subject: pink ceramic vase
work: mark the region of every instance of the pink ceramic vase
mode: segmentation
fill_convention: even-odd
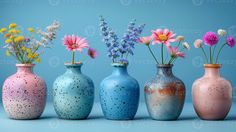
[[[13,119],[32,119],[39,118],[41,115],[44,109],[46,100],[46,85],[44,81],[39,77],[33,73],[33,70],[34,64],[16,64],[17,69],[16,73],[5,80],[2,91],[2,99],[4,108],[9,117]]]
[[[229,81],[228,81],[220,76],[220,69],[221,65],[217,64],[206,64],[204,65],[205,69],[205,75],[199,79],[194,82],[192,88],[192,97],[194,108],[197,114],[201,119],[208,120],[220,120],[224,119],[227,115],[231,107],[232,101],[232,87]]]

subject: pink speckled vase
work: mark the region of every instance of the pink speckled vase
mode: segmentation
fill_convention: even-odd
[[[39,77],[33,73],[33,70],[34,64],[16,64],[17,70],[16,74],[13,75],[6,79],[3,86],[2,93],[2,99],[4,108],[9,117],[13,119],[35,119],[40,117],[44,109],[46,101],[46,85],[44,81]]]
[[[197,80],[193,83],[192,90],[192,97],[194,108],[197,114],[201,119],[208,120],[223,120],[227,115],[231,107],[232,101],[232,87],[229,81],[228,81],[220,76],[220,69],[221,65],[217,64],[206,64],[204,65],[205,69],[205,75],[201,78]]]

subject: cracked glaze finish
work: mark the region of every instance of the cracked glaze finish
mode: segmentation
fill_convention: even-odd
[[[205,64],[205,75],[201,78],[197,79],[193,84],[192,89],[192,97],[194,108],[197,114],[201,119],[210,120],[219,120],[224,119],[227,115],[231,107],[232,101],[232,87],[229,81],[226,80],[220,76],[220,69],[221,65],[215,64],[216,65]]]
[[[81,69],[82,63],[78,63],[74,64],[65,64],[67,68],[66,72],[62,75],[58,77],[55,81],[53,85],[53,100],[54,108],[59,118],[66,119],[86,119],[89,115],[92,109],[93,104],[94,100],[94,85],[92,80],[81,72]]]
[[[127,65],[118,63],[114,63],[111,65],[115,68],[114,69],[111,75],[106,78],[101,82],[100,89],[100,100],[102,108],[103,113],[105,117],[105,118],[113,120],[129,120],[133,119],[137,111],[139,102],[139,86],[138,82],[127,73]]]
[[[9,117],[13,119],[32,119],[39,118],[41,115],[44,109],[46,100],[46,85],[44,81],[41,78],[34,74],[32,70],[34,66],[33,64],[16,64],[17,70],[16,74],[13,75],[6,79],[3,86],[2,93],[2,99],[4,108]]]
[[[145,99],[147,107],[149,114],[152,118],[152,119],[159,120],[175,120],[178,118],[182,111],[184,103],[185,97],[185,86],[183,82],[172,74],[172,65],[158,65],[158,73],[156,77],[150,81],[146,83],[144,91],[145,93]]]

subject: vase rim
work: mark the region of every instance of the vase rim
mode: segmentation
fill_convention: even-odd
[[[22,63],[18,63],[17,62],[16,67],[34,67],[36,65],[32,63],[25,63],[27,64]]]
[[[204,64],[204,67],[207,68],[221,68],[222,65],[220,64]]]
[[[157,67],[160,68],[169,68],[173,67],[173,64],[157,64]]]
[[[72,62],[65,62],[64,65],[67,66],[77,67],[78,66],[82,66],[84,64],[81,62],[75,62],[73,65]]]
[[[128,63],[117,62],[113,62],[112,64],[111,62],[111,66],[118,67],[127,67],[128,65]]]

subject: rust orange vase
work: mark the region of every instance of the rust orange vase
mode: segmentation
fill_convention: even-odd
[[[192,90],[192,97],[194,108],[197,114],[201,119],[208,120],[220,120],[224,119],[227,115],[231,107],[232,101],[232,87],[230,82],[220,76],[220,71],[221,65],[219,64],[206,64],[204,65],[205,69],[205,73],[204,76],[198,79],[193,83]]]
[[[172,70],[172,66],[174,65],[169,65],[164,64],[160,65],[157,65],[158,71],[158,72],[155,78],[145,84],[145,99],[148,111],[150,116],[155,120],[177,120],[182,111],[185,99],[185,86],[183,82],[175,76],[173,75]]]

